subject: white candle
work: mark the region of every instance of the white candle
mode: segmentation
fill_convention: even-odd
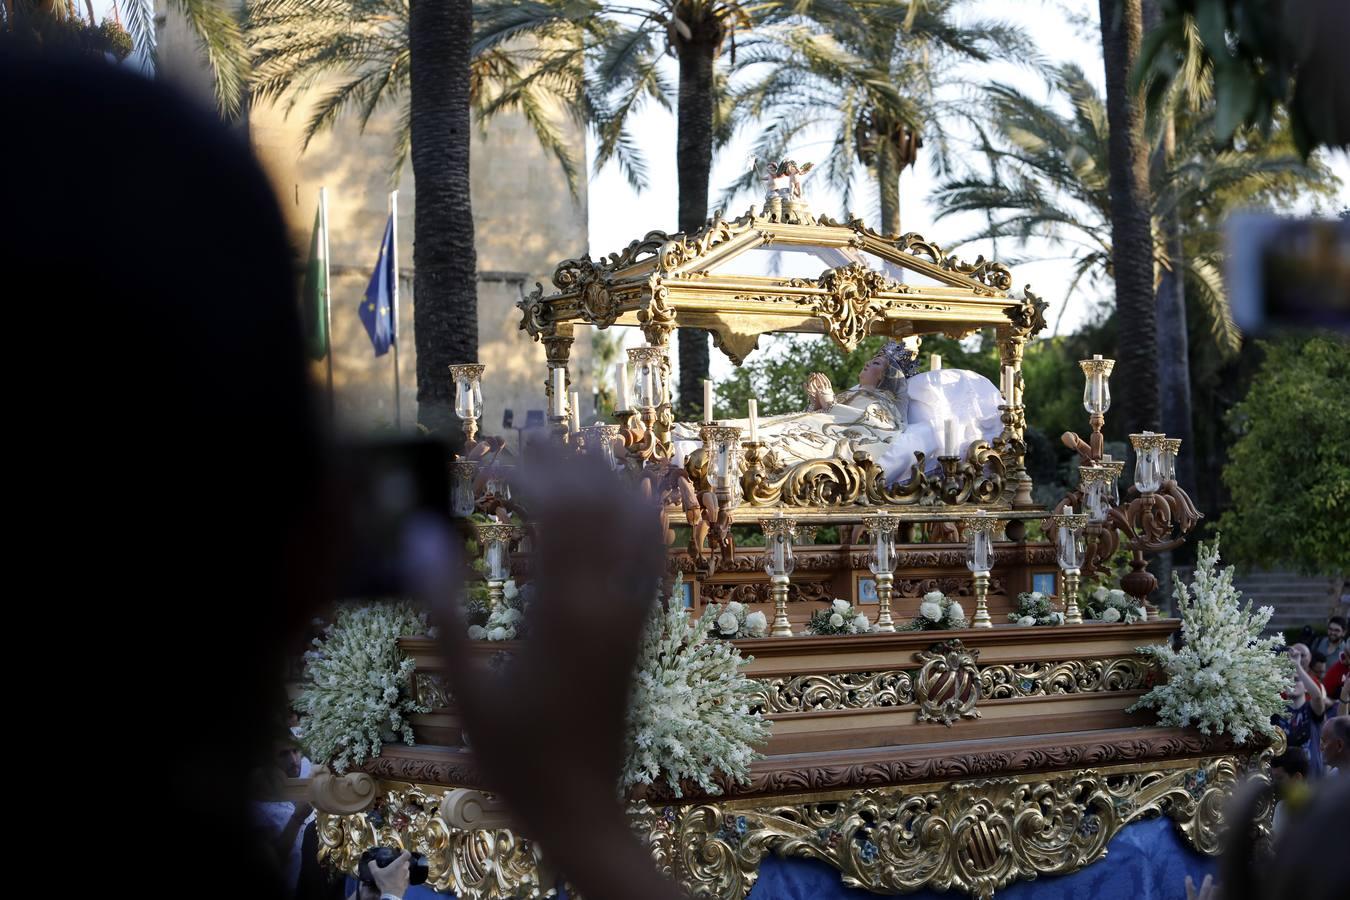
[[[1092,399],[1094,408],[1100,411],[1102,404],[1102,383],[1103,377],[1099,370],[1092,374]],[[1093,359],[1100,360],[1103,358],[1101,354],[1094,354]]]
[[[618,410],[630,411],[628,370],[625,363],[620,362],[615,365],[616,372],[617,392],[616,402]]]
[[[930,371],[938,371],[942,369],[942,357],[938,354],[935,353],[930,355]]]
[[[943,455],[948,456],[954,456],[958,455],[958,450],[957,445],[958,441],[955,421],[949,418],[944,421],[944,430]]]
[[[749,432],[749,438],[751,442],[758,442],[758,404],[757,399],[751,398],[748,402]]]
[[[566,389],[566,370],[560,367],[556,367],[551,370],[552,378],[552,390],[553,416],[558,417],[565,415]]]
[[[569,431],[574,434],[579,431],[579,392],[572,392],[569,396],[570,405],[569,424]]]
[[[1074,506],[1067,506],[1065,509],[1065,515],[1074,515]]]
[[[704,422],[709,423],[713,422],[713,386],[711,380],[703,379],[704,399]]]
[[[1011,366],[1003,366],[1003,373],[1005,404],[1009,406],[1015,405],[1015,393],[1016,377],[1014,368]]]

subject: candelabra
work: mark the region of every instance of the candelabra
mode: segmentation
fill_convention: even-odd
[[[895,541],[897,521],[887,513],[883,512],[863,517],[863,523],[871,538],[871,547],[869,555],[869,568],[875,578],[879,607],[876,623],[880,632],[896,632],[891,609],[894,573],[897,560]]]
[[[775,609],[775,614],[771,632],[773,636],[791,636],[792,630],[787,614],[787,600],[791,573],[795,566],[792,546],[796,531],[795,519],[785,518],[781,512],[776,516],[759,520],[766,537],[765,569],[771,580],[771,593]]]
[[[967,567],[972,572],[976,605],[972,628],[992,628],[992,620],[987,609],[987,596],[993,556],[993,535],[999,524],[999,520],[980,509],[975,515],[962,517],[960,523],[967,535]]]

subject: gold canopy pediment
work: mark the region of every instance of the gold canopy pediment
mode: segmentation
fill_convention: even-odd
[[[822,216],[815,224],[785,224],[755,214],[755,209],[732,221],[717,215],[695,234],[651,232],[619,252],[594,261],[590,256],[562,261],[554,270],[550,294],[541,285],[520,303],[523,329],[538,340],[565,323],[587,323],[603,329],[615,324],[640,326],[651,344],[663,344],[676,326],[710,330],[717,346],[738,365],[756,348],[760,334],[789,332],[827,334],[848,351],[872,333],[894,336],[940,332],[957,337],[988,326],[1028,336],[1043,328],[1042,305],[1028,289],[1021,297],[1010,294],[1012,275],[1006,266],[980,257],[967,264],[916,233],[882,236],[855,219],[841,223]],[[736,262],[763,250],[796,251],[798,267],[809,267],[814,256],[822,261],[816,276],[738,273]]]

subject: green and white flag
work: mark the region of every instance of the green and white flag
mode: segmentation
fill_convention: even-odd
[[[321,360],[328,354],[330,343],[328,325],[328,267],[326,221],[324,206],[322,200],[316,213],[302,295],[306,350],[311,359]]]

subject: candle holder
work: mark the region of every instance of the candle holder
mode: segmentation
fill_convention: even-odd
[[[650,436],[646,459],[656,461],[669,459],[672,451],[670,432],[674,422],[669,396],[669,370],[668,349],[663,346],[643,346],[628,349],[627,353],[634,370],[634,388],[635,401],[643,424]]]
[[[504,599],[504,584],[510,577],[510,544],[524,533],[518,526],[501,523],[487,523],[475,525],[480,543],[483,549],[488,590],[488,601],[489,611],[495,609]]]
[[[457,517],[466,518],[473,514],[476,504],[476,490],[475,486],[479,465],[478,461],[460,458],[451,461],[451,501],[452,513]]]
[[[1085,410],[1089,413],[1092,432],[1090,439],[1091,454],[1093,459],[1100,459],[1103,451],[1104,439],[1102,433],[1105,413],[1109,410],[1111,403],[1109,380],[1115,361],[1111,359],[1105,359],[1100,355],[1094,355],[1092,359],[1080,360],[1079,364],[1085,376],[1083,403]]]
[[[772,636],[783,637],[792,635],[791,625],[787,615],[787,600],[791,573],[795,566],[792,546],[796,531],[796,520],[784,517],[781,512],[776,517],[760,519],[760,524],[766,536],[765,569],[771,580],[771,593],[776,611],[771,632]]]
[[[580,443],[585,452],[599,456],[606,466],[613,471],[618,465],[613,446],[620,436],[620,429],[618,425],[602,424],[596,424],[580,429]]]
[[[1050,521],[1056,531],[1057,557],[1061,569],[1064,588],[1065,612],[1065,623],[1072,625],[1082,624],[1083,620],[1078,604],[1078,596],[1082,565],[1084,557],[1084,530],[1088,524],[1089,515],[1080,513],[1074,514],[1071,506],[1066,512],[1052,516]]]
[[[987,595],[993,558],[993,535],[999,526],[999,520],[981,510],[974,515],[962,517],[959,521],[967,536],[967,566],[973,576],[976,607],[972,628],[992,628],[993,624],[987,608]]]
[[[1146,431],[1139,434],[1131,434],[1129,438],[1136,455],[1134,482],[1136,490],[1141,494],[1154,494],[1161,488],[1163,475],[1163,456],[1167,441],[1165,434]]]
[[[883,511],[876,514],[863,517],[863,523],[871,538],[871,549],[869,555],[869,568],[875,577],[879,608],[876,622],[879,632],[895,632],[896,628],[892,617],[891,606],[893,591],[893,574],[897,560],[895,541],[897,520]]]
[[[478,421],[482,408],[481,376],[485,369],[483,364],[460,364],[449,366],[450,375],[455,386],[455,413],[464,423],[464,430],[467,444],[471,445],[475,443],[478,430]]]

